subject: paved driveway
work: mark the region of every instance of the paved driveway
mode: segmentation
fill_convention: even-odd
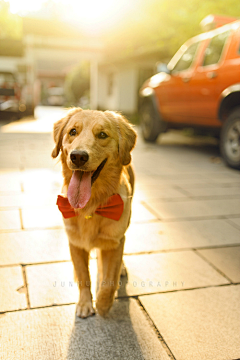
[[[39,120],[18,122],[1,127],[0,140],[0,313],[0,359],[135,359],[220,360],[240,358],[240,201],[240,173],[225,166],[219,157],[218,148],[214,139],[187,137],[176,131],[164,135],[158,144],[146,144],[139,138],[133,157],[137,180],[132,219],[127,235],[124,258],[128,275],[121,279],[122,283],[112,310],[106,320],[97,316],[83,320],[74,317],[75,306],[78,296],[78,291],[73,279],[67,240],[55,202],[61,186],[60,166],[50,158],[53,141],[49,132],[53,122],[60,113],[39,110]],[[90,270],[94,280],[97,274],[95,253],[92,252]],[[93,281],[92,290],[96,291],[96,281]]]

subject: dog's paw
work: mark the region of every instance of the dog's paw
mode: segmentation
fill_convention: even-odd
[[[97,297],[96,307],[97,311],[100,316],[105,317],[108,313],[109,311],[112,306],[114,300],[114,296],[112,296],[112,294],[106,291],[100,291]]]
[[[112,305],[112,303],[108,304],[103,304],[105,305],[97,303],[96,306],[98,314],[103,317],[107,317],[106,316],[108,313]]]
[[[84,302],[79,302],[76,307],[76,315],[81,318],[87,318],[89,316],[95,315],[95,311],[92,305],[92,303],[91,301],[88,301]]]

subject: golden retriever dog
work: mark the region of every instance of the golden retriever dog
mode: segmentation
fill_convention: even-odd
[[[85,318],[95,313],[92,302],[92,295],[90,290],[89,261],[89,253],[91,249],[98,248],[99,289],[97,295],[96,305],[97,311],[101,316],[105,316],[111,308],[118,285],[121,270],[125,233],[130,221],[134,179],[130,153],[136,143],[136,133],[124,117],[117,113],[109,111],[82,110],[81,108],[74,108],[69,111],[66,116],[54,124],[54,135],[55,147],[52,152],[52,157],[56,158],[61,153],[63,180],[62,196],[58,196],[58,207],[62,213],[66,231],[68,236],[71,256],[80,292],[79,301],[77,305],[76,312],[79,317]]]

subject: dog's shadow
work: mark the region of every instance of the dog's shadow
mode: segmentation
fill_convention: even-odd
[[[76,316],[74,325],[71,334],[68,347],[67,360],[88,360],[96,359],[100,360],[111,359],[144,359],[139,341],[139,329],[141,326],[141,319],[139,319],[139,307],[137,300],[129,298],[126,291],[126,286],[128,279],[128,274],[120,277],[120,287],[113,305],[108,315],[104,319],[97,314],[96,315],[85,319],[81,319]],[[117,296],[121,293],[120,297]]]

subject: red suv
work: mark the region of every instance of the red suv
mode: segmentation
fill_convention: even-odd
[[[146,141],[155,141],[160,133],[172,128],[180,128],[188,126],[206,129],[220,135],[220,146],[222,155],[229,166],[240,169],[240,21],[235,21],[212,31],[201,34],[189,40],[182,46],[163,70],[146,81],[140,90],[140,118],[143,136]]]

